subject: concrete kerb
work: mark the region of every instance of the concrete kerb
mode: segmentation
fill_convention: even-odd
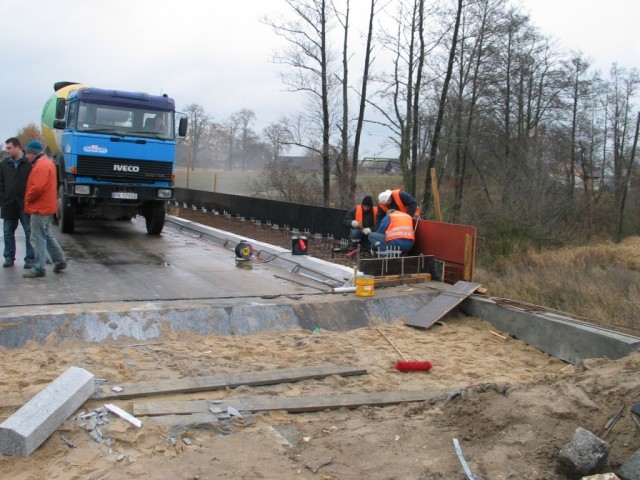
[[[19,455],[28,456],[35,450],[78,408],[89,399],[94,392],[94,375],[83,369],[76,367],[70,367],[61,375],[0,425],[0,454],[7,455]]]
[[[601,327],[542,309],[538,311],[531,311],[500,303],[500,299],[476,295],[468,298],[460,305],[461,310],[469,315],[485,319],[499,330],[525,342],[551,355],[574,365],[579,365],[582,360],[590,358],[607,358],[613,360],[626,356],[640,348],[640,338]]]
[[[251,244],[258,259],[270,263],[286,270],[294,272],[302,276],[324,283],[330,288],[343,286],[350,282],[353,286],[353,269],[345,266],[336,264],[306,255],[293,255],[289,250],[229,232],[206,226],[174,216],[167,216],[165,227],[173,229],[233,250],[239,242],[245,240]]]

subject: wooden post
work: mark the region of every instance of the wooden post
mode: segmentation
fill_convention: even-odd
[[[463,276],[463,280],[470,282],[472,281],[472,277],[474,258],[474,239],[472,235],[466,234],[465,238],[464,253]]]
[[[442,218],[441,212],[439,195],[437,185],[436,177],[435,168],[430,168],[431,178],[432,190],[434,201],[435,220],[441,222]]]

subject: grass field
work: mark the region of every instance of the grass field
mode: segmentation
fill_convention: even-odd
[[[243,195],[249,195],[252,193],[251,186],[251,182],[261,173],[257,171],[220,171],[209,169],[198,169],[188,172],[186,168],[179,166],[176,170],[176,187],[183,188],[220,193]]]

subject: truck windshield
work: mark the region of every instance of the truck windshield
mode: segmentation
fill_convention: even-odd
[[[171,140],[175,138],[174,125],[174,112],[142,109],[135,107],[128,108],[121,105],[117,106],[79,102],[76,125],[77,131],[103,132],[107,134],[115,134],[127,136],[147,137]]]

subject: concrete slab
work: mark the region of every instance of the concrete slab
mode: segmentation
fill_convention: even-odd
[[[75,367],[70,367],[61,375],[0,425],[0,454],[7,455],[19,455],[28,456],[35,450],[78,408],[94,393],[94,375],[83,369]]]

